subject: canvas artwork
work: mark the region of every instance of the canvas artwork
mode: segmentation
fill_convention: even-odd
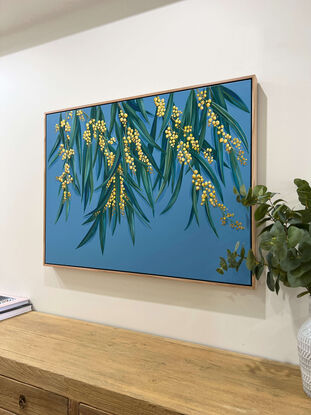
[[[252,244],[252,216],[250,210],[237,203],[234,192],[242,192],[254,183],[255,138],[254,134],[256,77],[251,76],[224,82],[197,86],[47,113],[45,119],[46,137],[45,150],[45,265],[127,272],[129,278],[138,274],[206,282],[252,286],[252,277],[246,267],[238,273],[231,271],[221,275],[216,272],[220,256],[225,256],[227,246],[233,248],[237,240],[248,250]]]

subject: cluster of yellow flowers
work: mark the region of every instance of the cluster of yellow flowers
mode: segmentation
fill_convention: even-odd
[[[59,156],[63,157],[62,158],[62,160],[66,160],[65,159],[69,160],[75,153],[74,149],[69,149],[65,150],[64,145],[65,144],[61,144],[59,150]]]
[[[183,141],[180,141],[177,146],[177,150],[178,152],[177,156],[180,164],[184,164],[186,165],[191,163],[192,157],[189,151],[190,145],[190,143],[188,142],[184,143]]]
[[[71,110],[68,114],[67,119],[71,119],[73,115],[73,113]]]
[[[120,195],[119,205],[121,214],[124,215],[125,211],[126,200],[128,199],[125,188],[124,184],[123,171],[121,165],[119,164],[117,171],[119,175]],[[103,210],[111,208],[115,209],[116,203],[116,175],[114,174],[107,184],[107,188],[109,188],[112,183],[113,186],[112,191],[106,204]]]
[[[143,163],[147,165],[147,170],[152,173],[152,166],[149,159],[144,153],[142,149],[142,146],[138,131],[135,128],[135,130],[128,126],[127,131],[127,136],[123,138],[123,139],[125,146],[125,151],[126,161],[129,165],[129,167],[135,174],[136,170],[136,167],[134,161],[134,159],[130,154],[129,144],[134,143],[137,151],[139,160]]]
[[[207,94],[206,90],[202,90],[204,91],[200,91],[197,93],[198,101],[198,107],[203,111],[205,104],[207,108],[209,108],[211,104],[211,99],[206,100]]]
[[[183,112],[179,110],[177,106],[174,105],[172,110],[172,114],[171,117],[175,124],[175,128],[179,128],[181,123],[180,116],[182,113]]]
[[[91,132],[87,123],[87,127],[83,134],[83,138],[88,146],[89,145],[91,144]]]
[[[64,120],[61,120],[60,126],[59,124],[55,124],[55,128],[57,132],[58,130],[59,132],[60,128],[64,128],[66,133],[71,131],[71,127],[68,121]]]
[[[68,189],[68,185],[69,185],[73,182],[73,178],[70,174],[70,167],[68,163],[65,163],[63,173],[59,176],[56,177],[56,180],[60,181],[63,192],[63,199],[64,201],[70,198],[71,196],[70,190],[69,192]]]
[[[136,172],[136,167],[134,161],[134,157],[131,156],[130,151],[130,146],[131,140],[128,136],[124,136],[123,138],[124,148],[125,158],[125,162],[129,165],[129,169],[134,173]]]
[[[159,117],[164,116],[165,112],[165,101],[163,97],[161,100],[159,96],[156,97],[154,97],[154,102],[157,108],[157,116]]]
[[[113,182],[113,187],[111,193],[105,206],[104,209],[114,208],[116,203],[116,187],[115,185],[116,181],[116,177],[114,174],[111,179],[109,181],[109,186],[107,185],[108,188]]]
[[[119,117],[121,124],[124,126],[122,127],[126,127],[128,114],[124,112],[121,109],[119,113]]]
[[[82,110],[78,110],[77,113],[76,113],[80,120],[80,121],[84,121],[85,120],[84,115]]]
[[[93,135],[94,139],[97,139],[97,131],[99,134],[99,139],[102,140],[102,135],[106,132],[107,128],[106,127],[106,123],[102,120],[98,120],[97,123],[95,119],[90,119],[88,123],[86,123],[86,129],[83,134],[83,138],[88,146],[91,144],[92,140],[91,127],[93,131]]]
[[[207,186],[207,182],[204,182],[203,176],[200,174],[199,174],[197,170],[194,170],[193,173],[192,178],[192,182],[196,189],[196,190],[200,190],[203,186],[203,188]]]
[[[111,167],[112,167],[114,163],[115,157],[114,153],[109,151],[105,148],[104,153],[107,159],[108,166]]]
[[[176,143],[177,137],[178,139],[178,135],[175,131],[174,132],[170,126],[165,130],[165,133],[167,139],[168,139],[171,146],[172,147],[174,147]]]
[[[227,207],[223,204],[218,201],[216,194],[215,187],[211,181],[205,181],[202,175],[197,170],[193,170],[192,182],[195,187],[196,191],[202,190],[201,201],[201,207],[208,201],[213,207],[217,207],[223,212],[223,216],[221,217],[221,221],[222,225],[226,225],[228,220],[230,220],[234,215],[233,213],[229,213]],[[231,221],[230,226],[235,229],[240,230],[244,229],[241,222],[237,221]]]
[[[119,205],[121,214],[124,215],[125,209],[126,201],[128,198],[126,193],[124,184],[123,171],[121,165],[119,165],[118,168],[119,177],[120,181],[120,196]]]
[[[224,224],[224,227],[227,223],[228,219],[230,220],[234,215],[235,214],[224,211],[224,213],[222,217],[221,218],[221,222],[223,226]]]
[[[217,115],[213,112],[211,108],[209,108],[211,105],[211,99],[207,100],[206,99],[207,94],[205,89],[197,93],[198,101],[198,107],[202,110],[206,104],[208,111],[207,117],[209,117],[208,122],[208,126],[212,125],[217,128],[217,134],[220,135],[219,142],[225,144],[225,149],[229,154],[234,146],[238,150],[238,154],[237,159],[242,165],[246,165],[247,160],[244,155],[244,151],[241,148],[241,141],[237,138],[233,138],[230,134],[225,132],[224,125],[220,124],[219,120],[217,119]]]
[[[239,138],[235,138],[232,140],[232,144],[238,151],[237,159],[244,167],[246,164],[247,160],[244,155],[244,152],[241,147],[241,140],[237,139]]]
[[[207,159],[208,163],[211,164],[213,163],[214,159],[212,153],[212,148],[207,148],[204,152],[203,154],[205,159]]]
[[[190,125],[188,125],[183,128],[184,136],[185,137],[190,133],[192,132],[192,126]]]
[[[236,221],[231,223],[230,225],[232,229],[240,230],[244,230],[245,228],[246,227],[242,226],[242,223],[237,220]]]
[[[191,132],[190,134],[187,138],[187,141],[190,142],[191,146],[193,150],[199,152],[200,149],[199,142],[192,134]]]

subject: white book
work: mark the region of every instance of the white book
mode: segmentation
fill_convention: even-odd
[[[17,307],[18,306],[20,306],[30,304],[30,300],[28,298],[11,296],[7,294],[0,291],[0,313]]]
[[[4,312],[0,312],[0,321],[1,321],[17,316],[31,311],[32,309],[32,305],[30,304],[28,305],[20,306],[8,311]]]

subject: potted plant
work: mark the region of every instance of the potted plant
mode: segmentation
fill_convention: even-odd
[[[302,287],[303,291],[297,297],[309,295],[310,307],[310,316],[300,329],[298,335],[298,350],[304,389],[307,395],[311,398],[311,187],[307,181],[300,179],[294,180],[301,207],[297,209],[289,207],[287,203],[275,193],[268,191],[266,186],[258,185],[246,191],[244,185],[238,190],[234,189],[238,202],[247,207],[256,206],[254,217],[256,225],[259,229],[258,242],[258,253],[251,249],[246,253],[244,247],[237,243],[233,251],[228,249],[226,258],[220,257],[220,265],[217,271],[222,274],[230,268],[238,271],[243,262],[258,280],[265,275],[268,288],[278,294],[281,283],[288,287]]]

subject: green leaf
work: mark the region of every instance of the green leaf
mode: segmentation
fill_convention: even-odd
[[[290,226],[288,229],[288,241],[289,247],[290,247],[294,248],[303,238],[305,233],[307,232],[302,229],[298,228],[294,226]]]
[[[246,263],[247,268],[252,272],[257,263],[256,258],[252,250],[250,249],[247,256]]]
[[[171,93],[168,100],[165,111],[162,124],[158,137],[162,137],[161,136],[166,128],[170,119],[172,113],[173,103],[173,99],[174,93]]]
[[[268,211],[269,207],[269,205],[267,204],[262,204],[257,207],[257,208],[254,215],[256,221],[258,222],[262,220],[265,216]]]
[[[274,281],[273,274],[269,271],[268,270],[267,277],[267,284],[268,288],[272,291],[274,291],[275,287],[275,283]]]
[[[81,241],[77,247],[77,249],[81,247],[87,243],[87,242],[93,238],[97,230],[99,223],[99,218],[97,217],[96,219],[85,236]]]
[[[228,270],[228,266],[226,260],[222,257],[220,257],[220,264],[221,268],[227,271]]]
[[[278,221],[273,224],[270,231],[265,233],[261,235],[260,248],[264,250],[269,251],[277,258],[281,260],[286,257],[287,252],[286,241],[286,234],[283,225]]]
[[[198,202],[198,192],[195,188],[195,186],[192,186],[192,206],[196,220],[196,221],[199,226],[199,217],[197,204]]]
[[[50,152],[48,159],[48,161],[50,161],[54,154],[56,150],[58,150],[59,147],[61,143],[61,136],[60,132],[57,136],[56,140],[53,147]],[[57,155],[56,160],[58,156],[58,152]],[[49,164],[51,165],[54,163]]]
[[[207,219],[213,231],[218,238],[219,236],[214,223],[210,210],[210,206],[209,206],[208,202],[205,202],[204,206]]]
[[[219,142],[219,138],[217,132],[217,128],[213,126],[213,137],[216,154],[216,160],[218,173],[220,177],[223,184],[225,184],[224,167],[224,165],[223,144]]]
[[[135,244],[135,229],[134,214],[133,210],[130,206],[126,205],[125,207],[125,211],[129,228],[130,233],[133,245]]]
[[[311,209],[311,188],[308,182],[304,180],[296,178],[294,182],[297,187],[297,192],[300,203],[304,206],[309,209]]]
[[[159,150],[162,151],[162,150],[156,143],[150,135],[144,123],[141,119],[131,107],[125,102],[122,103],[124,110],[128,115],[129,116],[129,120],[131,123],[145,139],[147,142]]]
[[[240,190],[241,193],[241,188],[243,184],[243,181],[241,173],[240,168],[237,161],[234,150],[231,150],[229,154],[230,163],[232,175],[236,188]]]
[[[55,225],[58,221],[62,213],[64,206],[63,198],[61,198],[61,199],[58,211],[56,216],[55,223]]]
[[[230,125],[242,141],[246,149],[247,151],[248,149],[248,145],[247,138],[243,130],[237,121],[223,108],[214,102],[212,101],[211,105],[216,113],[226,119]]]
[[[230,89],[226,87],[221,85],[220,87],[222,90],[224,98],[232,104],[244,111],[249,113],[250,112],[247,106],[241,98],[234,92]]]
[[[143,98],[137,98],[136,101],[138,105],[140,111],[147,123],[148,121],[149,123],[149,121],[146,110],[145,109],[144,105]]]
[[[100,214],[99,229],[99,236],[101,249],[102,255],[104,252],[106,236],[106,212]]]
[[[141,172],[142,180],[146,193],[149,203],[152,209],[153,214],[154,216],[154,204],[152,190],[152,186],[150,178],[150,174],[145,168],[141,168]]]
[[[171,171],[171,167],[173,155],[173,150],[169,143],[169,141],[167,141],[166,146],[166,151],[165,155],[164,166],[163,165],[162,169],[160,165],[161,172],[163,176],[163,181],[160,187],[158,195],[156,199],[157,200],[158,200],[169,180]]]
[[[191,152],[192,156],[194,160],[198,161],[200,165],[210,179],[219,195],[222,201],[223,201],[223,195],[220,183],[217,178],[214,172],[210,166],[205,159],[204,159],[198,154],[194,152]]]
[[[118,107],[117,103],[112,103],[110,109],[110,123],[108,132],[109,136],[111,136],[114,126],[116,118],[117,112],[117,107]]]
[[[309,291],[305,291],[297,295],[297,298],[300,298],[308,294],[310,295],[310,292]]]
[[[162,214],[166,213],[169,209],[170,210],[175,203],[178,197],[181,187],[183,176],[184,169],[184,165],[182,165],[180,171],[178,179],[173,193],[167,205],[163,211],[160,213]]]

